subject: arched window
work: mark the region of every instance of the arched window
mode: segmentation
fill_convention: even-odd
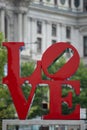
[[[80,0],[74,0],[74,4],[76,8],[78,8],[80,4]]]

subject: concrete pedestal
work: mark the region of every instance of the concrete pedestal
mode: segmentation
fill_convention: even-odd
[[[23,127],[24,129],[24,126],[28,126],[26,127],[30,130],[40,130],[41,127],[44,127],[45,130],[63,130],[61,129],[66,130],[85,130],[85,122],[81,120],[17,120],[13,119],[15,120],[3,120],[2,125],[2,130],[8,130],[8,127],[11,126],[19,126],[19,130],[21,129],[22,130]],[[14,130],[16,130],[15,128]]]

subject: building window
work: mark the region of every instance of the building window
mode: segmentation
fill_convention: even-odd
[[[65,5],[63,4],[65,4],[65,0],[60,0],[61,4]]]
[[[66,51],[66,55],[68,58],[72,56],[70,55],[73,54],[73,50],[69,48],[67,48]],[[68,44],[72,44],[68,41],[67,42]]]
[[[42,4],[43,4],[43,0],[39,0],[39,3]]]
[[[69,0],[69,8],[71,8],[71,0]]]
[[[54,0],[54,5],[57,6],[57,0]]]
[[[52,40],[52,44],[56,43],[56,40]]]
[[[42,38],[37,38],[37,51],[40,52],[41,52],[42,40]]]
[[[66,53],[70,53],[70,48],[67,48],[66,51]],[[69,44],[71,43],[67,41],[68,45]]]
[[[83,48],[84,56],[87,56],[87,36],[84,36],[83,39],[83,45],[84,43]]]
[[[52,36],[56,36],[57,31],[56,27],[57,29],[56,24],[52,24]]]
[[[83,7],[84,5],[84,11],[87,11],[87,0],[83,0],[84,2]]]
[[[41,21],[37,21],[37,33],[40,34],[42,33],[42,22]]]
[[[74,0],[74,4],[76,8],[78,8],[80,4],[80,0]]]
[[[71,27],[67,26],[66,29],[66,38],[69,39],[71,38]]]
[[[8,22],[6,16],[5,18],[5,37],[7,40],[8,28]]]

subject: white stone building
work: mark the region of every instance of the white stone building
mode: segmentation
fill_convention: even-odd
[[[0,31],[4,32],[6,37],[9,41],[15,41],[19,42],[24,41],[25,45],[25,49],[20,52],[27,57],[25,58],[29,58],[30,55],[34,59],[40,59],[41,55],[47,48],[47,47],[56,42],[61,42],[59,41],[68,42],[76,47],[79,53],[81,58],[83,58],[85,63],[87,62],[86,58],[87,56],[87,0],[34,0],[29,4],[30,0],[4,0],[0,1]],[[71,53],[69,49],[67,53]]]

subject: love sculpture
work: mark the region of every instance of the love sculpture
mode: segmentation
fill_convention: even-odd
[[[37,66],[32,75],[28,77],[22,78],[24,77],[20,77],[20,57],[19,59],[20,53],[20,48],[25,44],[21,42],[4,42],[3,45],[4,46],[7,48],[8,54],[8,75],[4,78],[3,79],[3,83],[8,85],[8,88],[9,90],[15,106],[19,119],[26,119],[28,112],[29,109],[30,111],[30,108],[35,92],[38,84],[47,84],[49,85],[50,95],[50,100],[49,105],[50,107],[49,114],[43,116],[43,119],[56,119],[54,120],[61,119],[65,120],[72,119],[80,119],[80,106],[78,103],[75,107],[75,108],[71,114],[67,115],[63,115],[62,112],[62,103],[65,102],[67,103],[69,108],[72,108],[72,92],[68,92],[68,96],[64,97],[62,97],[62,84],[71,85],[72,87],[75,91],[76,95],[79,95],[80,93],[80,82],[75,80],[69,80],[69,76],[70,78],[76,71],[79,65],[79,61],[80,61],[79,55],[76,49],[71,45],[63,42],[54,44],[47,49],[44,53],[41,60],[39,61],[37,61]],[[48,68],[55,60],[56,59],[61,56],[61,54],[68,48],[72,49],[73,53],[73,55],[57,72],[53,74],[51,74],[48,72]],[[24,96],[22,91],[21,86],[25,81],[29,81],[29,82],[32,86],[28,100],[26,100]],[[41,74],[41,73],[43,70],[45,74],[49,79],[47,80],[43,80]]]

